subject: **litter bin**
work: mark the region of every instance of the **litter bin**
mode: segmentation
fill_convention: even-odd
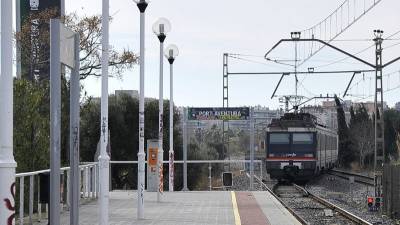
[[[230,172],[223,172],[222,177],[223,184],[224,188],[231,188],[233,184],[232,173]]]
[[[40,191],[39,189],[40,194],[40,198],[39,200],[41,204],[49,204],[50,202],[50,174],[51,173],[47,172],[39,175],[40,181]],[[51,208],[49,206],[48,208],[48,221],[50,221],[50,212]],[[49,225],[49,222],[48,223]]]
[[[40,200],[39,200],[41,204],[48,204],[50,201],[50,174],[51,173],[48,172],[40,174]]]

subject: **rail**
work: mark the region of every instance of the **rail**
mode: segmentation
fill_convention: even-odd
[[[255,180],[265,189],[278,201],[290,212],[301,224],[305,225],[309,225],[303,218],[296,213],[295,214],[294,210],[289,207],[285,202],[281,200],[279,196],[275,194],[273,190],[268,187],[262,180],[260,177],[256,176],[255,175]]]
[[[325,206],[339,213],[343,216],[355,223],[361,225],[373,225],[373,224],[357,216],[346,210],[345,210],[338,206],[333,204],[326,200],[318,196],[311,193],[304,188],[295,184],[293,184],[296,189],[305,193],[308,193],[308,196]]]
[[[37,208],[36,212],[38,221],[42,221],[42,205],[40,202],[40,174],[50,173],[50,169],[37,171],[20,173],[16,174],[16,182],[19,183],[19,191],[17,196],[19,199],[19,206],[17,212],[16,224],[24,225],[25,215],[25,202],[28,201],[28,218],[29,224],[33,224],[34,216],[34,204]],[[99,189],[98,178],[98,163],[88,163],[80,166],[81,199],[93,199],[97,198]],[[68,197],[70,185],[69,167],[64,167],[60,169],[61,171],[61,182],[60,186],[61,191],[60,195],[64,196],[61,199],[63,208],[69,209],[69,199]],[[24,186],[26,178],[29,178],[29,187]],[[37,199],[35,202],[35,192],[37,192]],[[48,212],[48,207],[46,204],[46,210],[43,212]],[[25,194],[28,194],[28,198],[25,200]]]
[[[356,173],[353,173],[345,171],[332,169],[328,173],[332,175],[347,179],[351,178],[349,177],[354,177],[354,181],[360,183],[373,186],[374,184],[374,178],[369,176]]]

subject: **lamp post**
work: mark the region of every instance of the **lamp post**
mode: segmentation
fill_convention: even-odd
[[[0,149],[0,224],[13,224],[15,212],[14,196],[15,190],[15,173],[16,163],[13,156],[13,86],[12,63],[13,56],[12,47],[13,46],[12,39],[12,1],[1,1],[1,63],[0,86]]]
[[[144,140],[144,119],[145,121],[144,114],[144,82],[145,50],[145,11],[148,5],[148,0],[133,0],[137,5],[140,12],[140,87],[139,110],[139,141],[138,164],[138,174],[137,191],[138,197],[137,204],[137,215],[138,219],[144,219],[144,199],[145,177],[145,163]]]
[[[158,188],[157,201],[160,202],[161,200],[163,189],[163,152],[164,154],[163,147],[163,60],[164,42],[167,33],[171,30],[171,26],[168,20],[164,18],[160,18],[154,23],[153,27],[153,31],[159,39],[160,43],[160,64],[159,87],[159,125],[158,154],[157,161],[158,161],[157,165],[158,173]]]
[[[99,168],[100,187],[99,194],[100,192],[99,201],[99,225],[108,225],[109,221],[109,168],[109,164],[110,158],[107,152],[108,136],[108,81],[109,43],[109,0],[102,0],[102,61],[102,81],[101,104],[101,115],[100,138],[100,145]]]
[[[174,191],[174,155],[173,140],[174,142],[173,135],[173,115],[174,117],[173,102],[173,64],[175,60],[179,53],[178,49],[176,45],[168,45],[165,51],[165,56],[167,59],[170,65],[170,105],[169,122],[170,142],[169,153],[169,191]]]

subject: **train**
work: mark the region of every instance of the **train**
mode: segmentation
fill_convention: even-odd
[[[306,182],[317,175],[324,171],[332,168],[336,165],[338,157],[338,138],[337,131],[328,128],[317,123],[316,117],[308,113],[285,113],[282,117],[272,120],[267,128],[266,137],[266,157],[265,161],[266,165],[266,170],[271,179],[275,179],[279,181],[285,180]]]

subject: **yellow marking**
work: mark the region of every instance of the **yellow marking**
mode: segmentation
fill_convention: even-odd
[[[235,192],[233,191],[231,191],[231,195],[232,203],[234,214],[235,221],[235,225],[241,225],[241,221],[238,208],[236,198]]]

